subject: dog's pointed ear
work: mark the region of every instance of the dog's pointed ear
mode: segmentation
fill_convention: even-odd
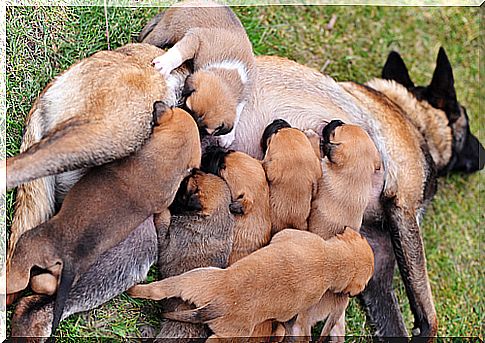
[[[190,76],[186,78],[182,92],[182,97],[188,97],[195,91],[195,87],[192,76]]]
[[[429,98],[429,102],[435,107],[444,110],[450,122],[452,123],[458,119],[460,115],[460,112],[454,86],[454,80],[452,67],[444,49],[440,47],[437,59],[436,65],[430,85],[428,86]]]
[[[171,108],[164,102],[162,101],[156,101],[153,105],[153,123],[156,127],[157,126],[161,124],[163,115]]]
[[[394,80],[408,89],[413,88],[414,84],[410,78],[407,68],[403,60],[399,54],[395,51],[391,51],[383,68],[381,75],[383,79],[390,80]]]

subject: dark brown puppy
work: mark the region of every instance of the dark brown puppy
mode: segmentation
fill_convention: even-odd
[[[140,151],[129,157],[91,170],[68,193],[58,214],[49,221],[23,234],[18,241],[17,247],[7,265],[7,294],[16,293],[26,288],[29,281],[31,268],[35,267],[61,274],[59,287],[57,293],[53,329],[54,333],[61,318],[63,307],[72,285],[91,265],[100,255],[123,240],[150,215],[156,214],[158,218],[155,223],[169,219],[168,205],[173,201],[179,184],[192,168],[198,167],[200,163],[200,144],[197,126],[189,114],[180,109],[169,109],[164,103],[154,103],[154,114],[157,124],[150,139]],[[42,246],[44,249],[32,249],[31,246]]]
[[[303,132],[290,126],[286,121],[278,119],[266,127],[261,140],[261,146],[264,153],[263,167],[269,184],[272,228],[272,233],[274,234],[286,228],[291,228],[303,230],[307,229],[307,222],[310,211],[312,198],[316,193],[318,180],[322,175],[319,157],[315,153],[310,141]]]
[[[61,319],[65,319],[72,314],[93,309],[103,304],[132,286],[146,279],[150,266],[157,261],[157,234],[152,215],[140,225],[121,243],[101,255],[86,273],[82,274],[79,279],[72,287],[65,305]],[[10,323],[12,337],[32,337],[37,341],[42,342],[50,336],[54,314],[55,297],[43,295],[32,295],[21,299],[17,304]]]
[[[229,265],[248,255],[269,243],[271,236],[271,224],[269,200],[269,189],[261,162],[242,152],[228,151],[218,148],[213,148],[202,155],[201,168],[206,171],[218,175],[224,179],[228,185],[232,195],[231,211],[235,216],[236,221],[234,231],[234,239],[231,254],[229,260]]]
[[[229,210],[231,196],[228,186],[221,178],[214,175],[197,171],[183,181],[171,210],[173,214],[169,227],[164,226],[158,231],[159,239],[159,256],[158,265],[161,279],[181,274],[195,268],[212,266],[223,268],[227,267],[232,244],[234,224],[234,217]],[[184,323],[165,319],[161,324],[160,332],[157,338],[207,338],[211,332],[205,324]],[[162,300],[162,308],[164,312],[181,311],[195,308],[191,304],[177,298]]]
[[[243,258],[226,269],[214,268],[199,268],[180,275],[146,285],[138,285],[127,291],[131,296],[158,300],[175,296],[193,302],[198,309],[166,314],[166,317],[187,321],[207,323],[214,333],[213,338],[248,337],[252,335],[256,326],[271,319],[282,322],[288,321],[296,315],[319,301],[327,290],[338,293],[358,294],[362,291],[372,275],[374,267],[374,259],[372,251],[366,240],[354,230],[346,229],[344,233],[326,241],[312,233],[299,230],[287,229],[280,232],[273,237],[270,244]]]

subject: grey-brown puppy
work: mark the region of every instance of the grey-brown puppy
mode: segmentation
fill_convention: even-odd
[[[145,280],[150,267],[157,259],[157,234],[152,216],[150,216],[123,241],[119,244],[101,255],[93,264],[86,273],[82,274],[77,282],[73,286],[70,292],[61,318],[63,319],[75,313],[90,310],[103,304],[135,284]],[[55,297],[43,295],[32,295],[19,300],[11,320],[11,337],[31,337],[41,342],[51,335],[52,324],[54,315]]]
[[[232,245],[234,222],[234,218],[229,209],[231,197],[227,184],[220,177],[197,171],[183,181],[175,200],[171,208],[173,214],[171,218],[170,226],[162,228],[158,231],[159,239],[159,256],[158,265],[161,279],[181,274],[195,268],[212,266],[223,268],[227,267]],[[160,332],[157,338],[207,338],[211,332],[205,324],[184,323],[165,319],[161,324]],[[177,298],[162,300],[162,308],[164,312],[181,311],[195,308],[191,304]]]
[[[220,176],[226,181],[231,191],[232,201],[230,209],[235,216],[234,240],[229,261],[230,265],[264,246],[268,244],[271,238],[271,223],[269,199],[269,189],[261,162],[242,152],[230,151],[215,147],[204,153],[202,157],[201,169]]]
[[[373,179],[379,172],[381,168],[381,161],[380,156],[373,142],[365,131],[361,127],[354,125],[347,125],[338,119],[327,124],[323,129],[320,144],[321,148],[323,175],[318,182],[318,191],[312,202],[312,208],[309,219],[308,230],[317,234],[326,240],[343,232],[348,226],[359,231],[373,186]],[[292,336],[311,336],[311,327],[318,322],[326,319],[325,324],[321,332],[321,337],[326,337],[341,317],[343,326],[345,324],[343,315],[348,304],[348,296],[344,294],[335,294],[331,292],[327,292],[318,303],[298,315],[292,330],[288,334]],[[346,332],[339,332],[342,337]]]
[[[165,314],[166,317],[187,321],[207,323],[214,333],[213,338],[248,337],[252,335],[256,326],[271,319],[282,322],[288,321],[293,317],[319,301],[326,291],[356,295],[362,291],[372,275],[374,267],[374,257],[371,249],[366,240],[354,230],[346,229],[344,233],[326,241],[317,235],[306,231],[287,229],[275,235],[268,246],[262,248],[238,261],[226,269],[214,268],[199,268],[177,276],[146,285],[138,285],[127,291],[131,296],[158,300],[177,296],[194,303],[198,309]]]
[[[53,326],[53,333],[61,318],[63,309],[71,287],[101,254],[113,247],[123,240],[139,225],[147,218],[153,214],[157,216],[155,223],[169,220],[168,207],[173,200],[182,179],[200,165],[201,152],[197,126],[189,114],[181,109],[171,109],[162,103],[154,103],[154,115],[156,122],[151,138],[138,152],[124,159],[92,169],[69,191],[58,214],[50,220],[23,234],[20,238],[12,257],[7,264],[7,294],[16,293],[26,288],[30,278],[31,269],[35,267],[60,275]],[[32,246],[42,246],[44,249],[32,249]]]
[[[317,190],[317,183],[322,174],[319,158],[316,154],[309,140],[303,132],[295,128],[291,128],[290,124],[279,118],[267,126],[262,135],[261,146],[264,153],[263,165],[269,185],[270,197],[272,232],[274,234],[286,228],[291,228],[303,230],[307,230],[307,221],[310,214],[311,201]]]
[[[172,46],[166,53],[154,59],[154,65],[162,74],[168,76],[172,70],[188,60],[193,60],[194,73],[187,80],[185,86],[186,105],[195,115],[200,126],[205,128],[209,134],[222,135],[220,142],[225,146],[229,146],[235,138],[234,131],[238,123],[240,114],[248,98],[255,75],[254,58],[251,44],[240,21],[230,8],[210,1],[186,1],[175,5],[165,11],[158,22],[144,38],[143,42],[156,44],[161,47]]]

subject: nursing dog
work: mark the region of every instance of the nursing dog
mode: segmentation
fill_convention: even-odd
[[[269,199],[269,190],[265,173],[262,167],[261,162],[242,152],[228,151],[218,147],[214,147],[203,153],[201,165],[202,170],[218,175],[224,179],[228,185],[231,192],[232,202],[230,208],[235,217],[234,236],[232,250],[229,259],[229,265],[248,255],[269,243],[271,236],[271,223]]]
[[[380,156],[373,142],[365,131],[358,126],[345,124],[339,120],[333,120],[323,128],[321,142],[321,149],[323,176],[318,182],[318,190],[316,195],[312,200],[311,211],[308,224],[308,231],[315,233],[324,239],[328,239],[343,232],[347,226],[359,232],[362,223],[364,212],[367,207],[373,187],[373,179],[380,176],[381,166]],[[319,303],[298,314],[289,336],[311,336],[311,327],[318,322],[326,319],[325,324],[321,332],[321,337],[327,337],[340,317],[344,315],[348,302],[348,296],[344,294],[335,294],[327,291]],[[344,316],[340,327],[345,328]],[[344,336],[346,332],[338,332],[338,336]]]
[[[138,285],[128,290],[128,294],[134,297],[156,300],[173,297],[180,297],[195,304],[198,308],[184,312],[166,313],[165,316],[174,319],[208,324],[214,333],[213,338],[250,337],[257,325],[272,319],[281,322],[288,321],[297,314],[319,301],[326,291],[356,295],[362,291],[372,275],[374,264],[373,252],[367,242],[361,235],[350,229],[327,241],[312,233],[293,229],[286,229],[274,236],[269,245],[258,250],[238,261],[226,269],[214,268],[199,268],[180,275],[146,285]]]
[[[62,320],[75,313],[92,309],[103,304],[129,288],[145,279],[151,265],[157,261],[157,235],[152,215],[150,216],[121,243],[99,256],[86,273],[82,274],[77,282],[73,284],[66,301],[61,318]],[[54,297],[36,294],[20,299],[16,305],[11,321],[11,337],[34,337],[43,342],[51,334],[54,315],[54,307],[55,301]]]
[[[432,81],[428,87],[414,87],[403,61],[396,52],[391,54],[383,71],[384,79],[378,89],[352,83],[339,83],[315,70],[283,58],[263,56],[256,57],[257,75],[250,98],[241,115],[232,149],[244,151],[254,158],[262,159],[260,139],[266,125],[275,119],[282,118],[301,130],[311,129],[317,131],[322,122],[339,119],[347,123],[358,124],[366,130],[380,152],[383,163],[383,180],[376,180],[374,191],[380,194],[377,202],[369,202],[361,231],[376,252],[376,271],[361,297],[376,335],[390,337],[407,336],[408,334],[392,284],[394,268],[397,260],[415,319],[413,334],[426,337],[436,335],[437,321],[426,268],[426,262],[419,224],[425,210],[436,190],[436,171],[441,174],[457,171],[471,173],[483,168],[485,151],[475,136],[471,133],[465,109],[458,103],[453,83],[452,69],[445,52],[440,51]],[[70,179],[49,178],[49,182],[34,183],[24,189],[23,194],[18,193],[12,228],[13,233],[29,229],[53,215],[54,205],[73,184]],[[36,119],[28,122],[26,132],[34,132],[53,119],[42,112]],[[385,95],[397,90],[400,96],[392,100]],[[23,144],[33,144],[32,135],[25,135]],[[413,174],[401,169],[402,165],[412,166]],[[406,103],[417,105],[411,114]],[[360,100],[350,93],[354,90],[360,92]],[[148,25],[153,27],[159,16]]]
[[[158,231],[159,253],[158,266],[159,274],[162,279],[178,275],[193,269],[201,267],[227,267],[232,245],[234,224],[234,217],[230,212],[231,195],[228,186],[220,177],[199,171],[195,171],[183,181],[175,200],[171,207],[172,216],[169,227],[163,227]],[[178,321],[164,320],[161,324],[160,332],[157,338],[206,338],[210,335],[210,331],[206,325],[200,324],[183,323]],[[194,308],[190,304],[180,299],[175,298],[162,301],[161,305],[164,312],[181,311]]]
[[[171,47],[166,53],[154,59],[154,67],[167,77],[172,70],[178,67],[187,60],[192,60],[194,73],[187,78],[184,91],[186,97],[186,107],[192,111],[201,127],[211,134],[218,136],[223,135],[219,140],[224,146],[229,146],[234,139],[234,131],[238,123],[240,115],[250,93],[255,71],[253,54],[251,44],[241,23],[237,17],[228,7],[212,2],[190,1],[176,4],[165,11],[156,24],[152,28],[150,32],[145,31],[139,39],[161,47]]]
[[[288,122],[278,119],[266,127],[262,135],[261,146],[264,154],[263,165],[269,185],[272,229],[272,235],[286,228],[292,228],[302,230],[308,230],[307,221],[310,214],[311,201],[317,190],[317,183],[322,175],[320,161],[306,135],[296,128],[292,128]]]
[[[8,159],[6,164],[7,188],[12,188],[22,183],[33,180],[18,187],[16,199],[16,215],[12,223],[8,255],[10,257],[19,238],[24,232],[48,220],[57,210],[66,192],[86,172],[83,168],[102,164],[127,156],[136,150],[144,143],[151,133],[153,124],[153,102],[162,100],[171,106],[175,106],[182,93],[183,81],[187,75],[185,67],[173,73],[167,81],[151,67],[151,60],[164,51],[148,44],[129,44],[113,51],[101,51],[75,64],[51,82],[38,97],[29,113],[19,155]]]
[[[139,225],[148,217],[154,214],[155,225],[168,224],[170,215],[168,209],[183,178],[194,168],[199,168],[201,153],[197,127],[191,116],[181,109],[170,109],[163,103],[157,101],[154,105],[155,126],[151,137],[138,152],[124,159],[92,169],[69,191],[58,214],[50,220],[23,234],[20,238],[11,259],[7,262],[7,294],[17,293],[27,287],[30,277],[31,269],[35,267],[48,271],[55,275],[61,274],[57,291],[54,318],[52,329],[54,334],[63,312],[63,308],[72,286],[100,255],[122,241]],[[42,246],[42,249],[32,249],[33,246]]]

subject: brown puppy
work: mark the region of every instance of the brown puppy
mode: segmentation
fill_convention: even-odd
[[[199,166],[201,155],[197,126],[189,114],[180,109],[169,109],[165,104],[157,102],[154,106],[154,115],[157,125],[154,129],[151,139],[135,154],[126,158],[91,170],[68,193],[58,214],[47,222],[23,234],[18,241],[17,247],[7,265],[7,294],[15,293],[24,289],[29,281],[31,269],[35,267],[54,273],[60,273],[60,283],[57,291],[54,320],[52,332],[54,333],[62,315],[63,307],[72,285],[91,265],[100,255],[126,238],[130,232],[152,214],[159,215],[155,223],[169,219],[168,206],[173,201],[178,186],[191,169]],[[31,246],[42,246],[42,249],[32,249]]]
[[[310,211],[312,196],[316,194],[318,180],[322,175],[319,157],[315,153],[309,140],[303,132],[290,126],[285,120],[277,119],[267,126],[262,136],[261,145],[264,155],[263,165],[269,185],[270,197],[272,232],[274,234],[286,228],[291,228],[303,230],[307,230],[307,222]]]
[[[167,317],[187,321],[207,323],[216,337],[247,337],[253,334],[255,326],[270,319],[285,322],[319,301],[327,290],[338,293],[358,294],[364,289],[373,272],[374,260],[372,251],[366,240],[359,233],[347,228],[344,233],[327,241],[312,233],[298,230],[287,229],[275,235],[268,246],[262,248],[225,269],[213,268],[199,268],[180,275],[147,285],[138,285],[127,291],[131,296],[157,300],[176,296],[194,303],[199,308],[189,311],[166,314]]]
[[[158,262],[159,272],[162,279],[181,274],[195,268],[211,266],[223,268],[227,267],[229,255],[231,251],[234,222],[234,217],[229,210],[231,196],[228,186],[221,178],[214,175],[197,171],[183,181],[171,210],[173,214],[171,218],[170,226],[161,228],[158,232],[159,240],[159,258]],[[157,338],[206,338],[210,335],[210,331],[206,325],[200,324],[184,323],[176,321],[164,320],[161,324],[160,332]],[[162,301],[162,308],[164,312],[181,311],[195,308],[188,303],[180,299],[175,298]]]
[[[156,44],[161,47],[174,46],[165,53],[153,60],[155,66],[163,75],[168,76],[172,70],[178,67],[186,60],[193,60],[194,74],[187,79],[184,94],[187,98],[186,105],[195,115],[200,126],[206,129],[209,134],[224,135],[220,140],[223,146],[229,146],[235,138],[234,131],[240,115],[249,95],[255,71],[252,46],[240,21],[230,8],[213,2],[189,1],[176,4],[165,11],[159,21],[146,36],[144,42]]]
[[[358,126],[345,124],[339,120],[334,120],[323,128],[321,142],[321,155],[325,157],[322,163],[323,169],[323,176],[318,182],[318,191],[312,202],[312,209],[310,214],[308,230],[317,234],[323,238],[328,239],[343,232],[346,227],[351,226],[354,230],[359,231],[373,186],[373,179],[379,172],[381,168],[381,159],[374,144],[366,132]],[[345,324],[343,315],[348,304],[348,296],[327,292],[322,298],[319,303],[299,314],[289,336],[311,336],[311,327],[319,321],[327,319],[321,333],[321,337],[327,337],[340,317],[343,325]],[[338,332],[339,336],[344,336],[345,332]]]
[[[226,181],[231,191],[232,201],[230,208],[236,219],[234,231],[234,239],[231,254],[229,258],[229,265],[248,255],[269,243],[271,236],[271,224],[269,200],[269,190],[264,169],[259,161],[242,152],[228,151],[218,148],[212,148],[202,155],[201,169],[220,176]]]

